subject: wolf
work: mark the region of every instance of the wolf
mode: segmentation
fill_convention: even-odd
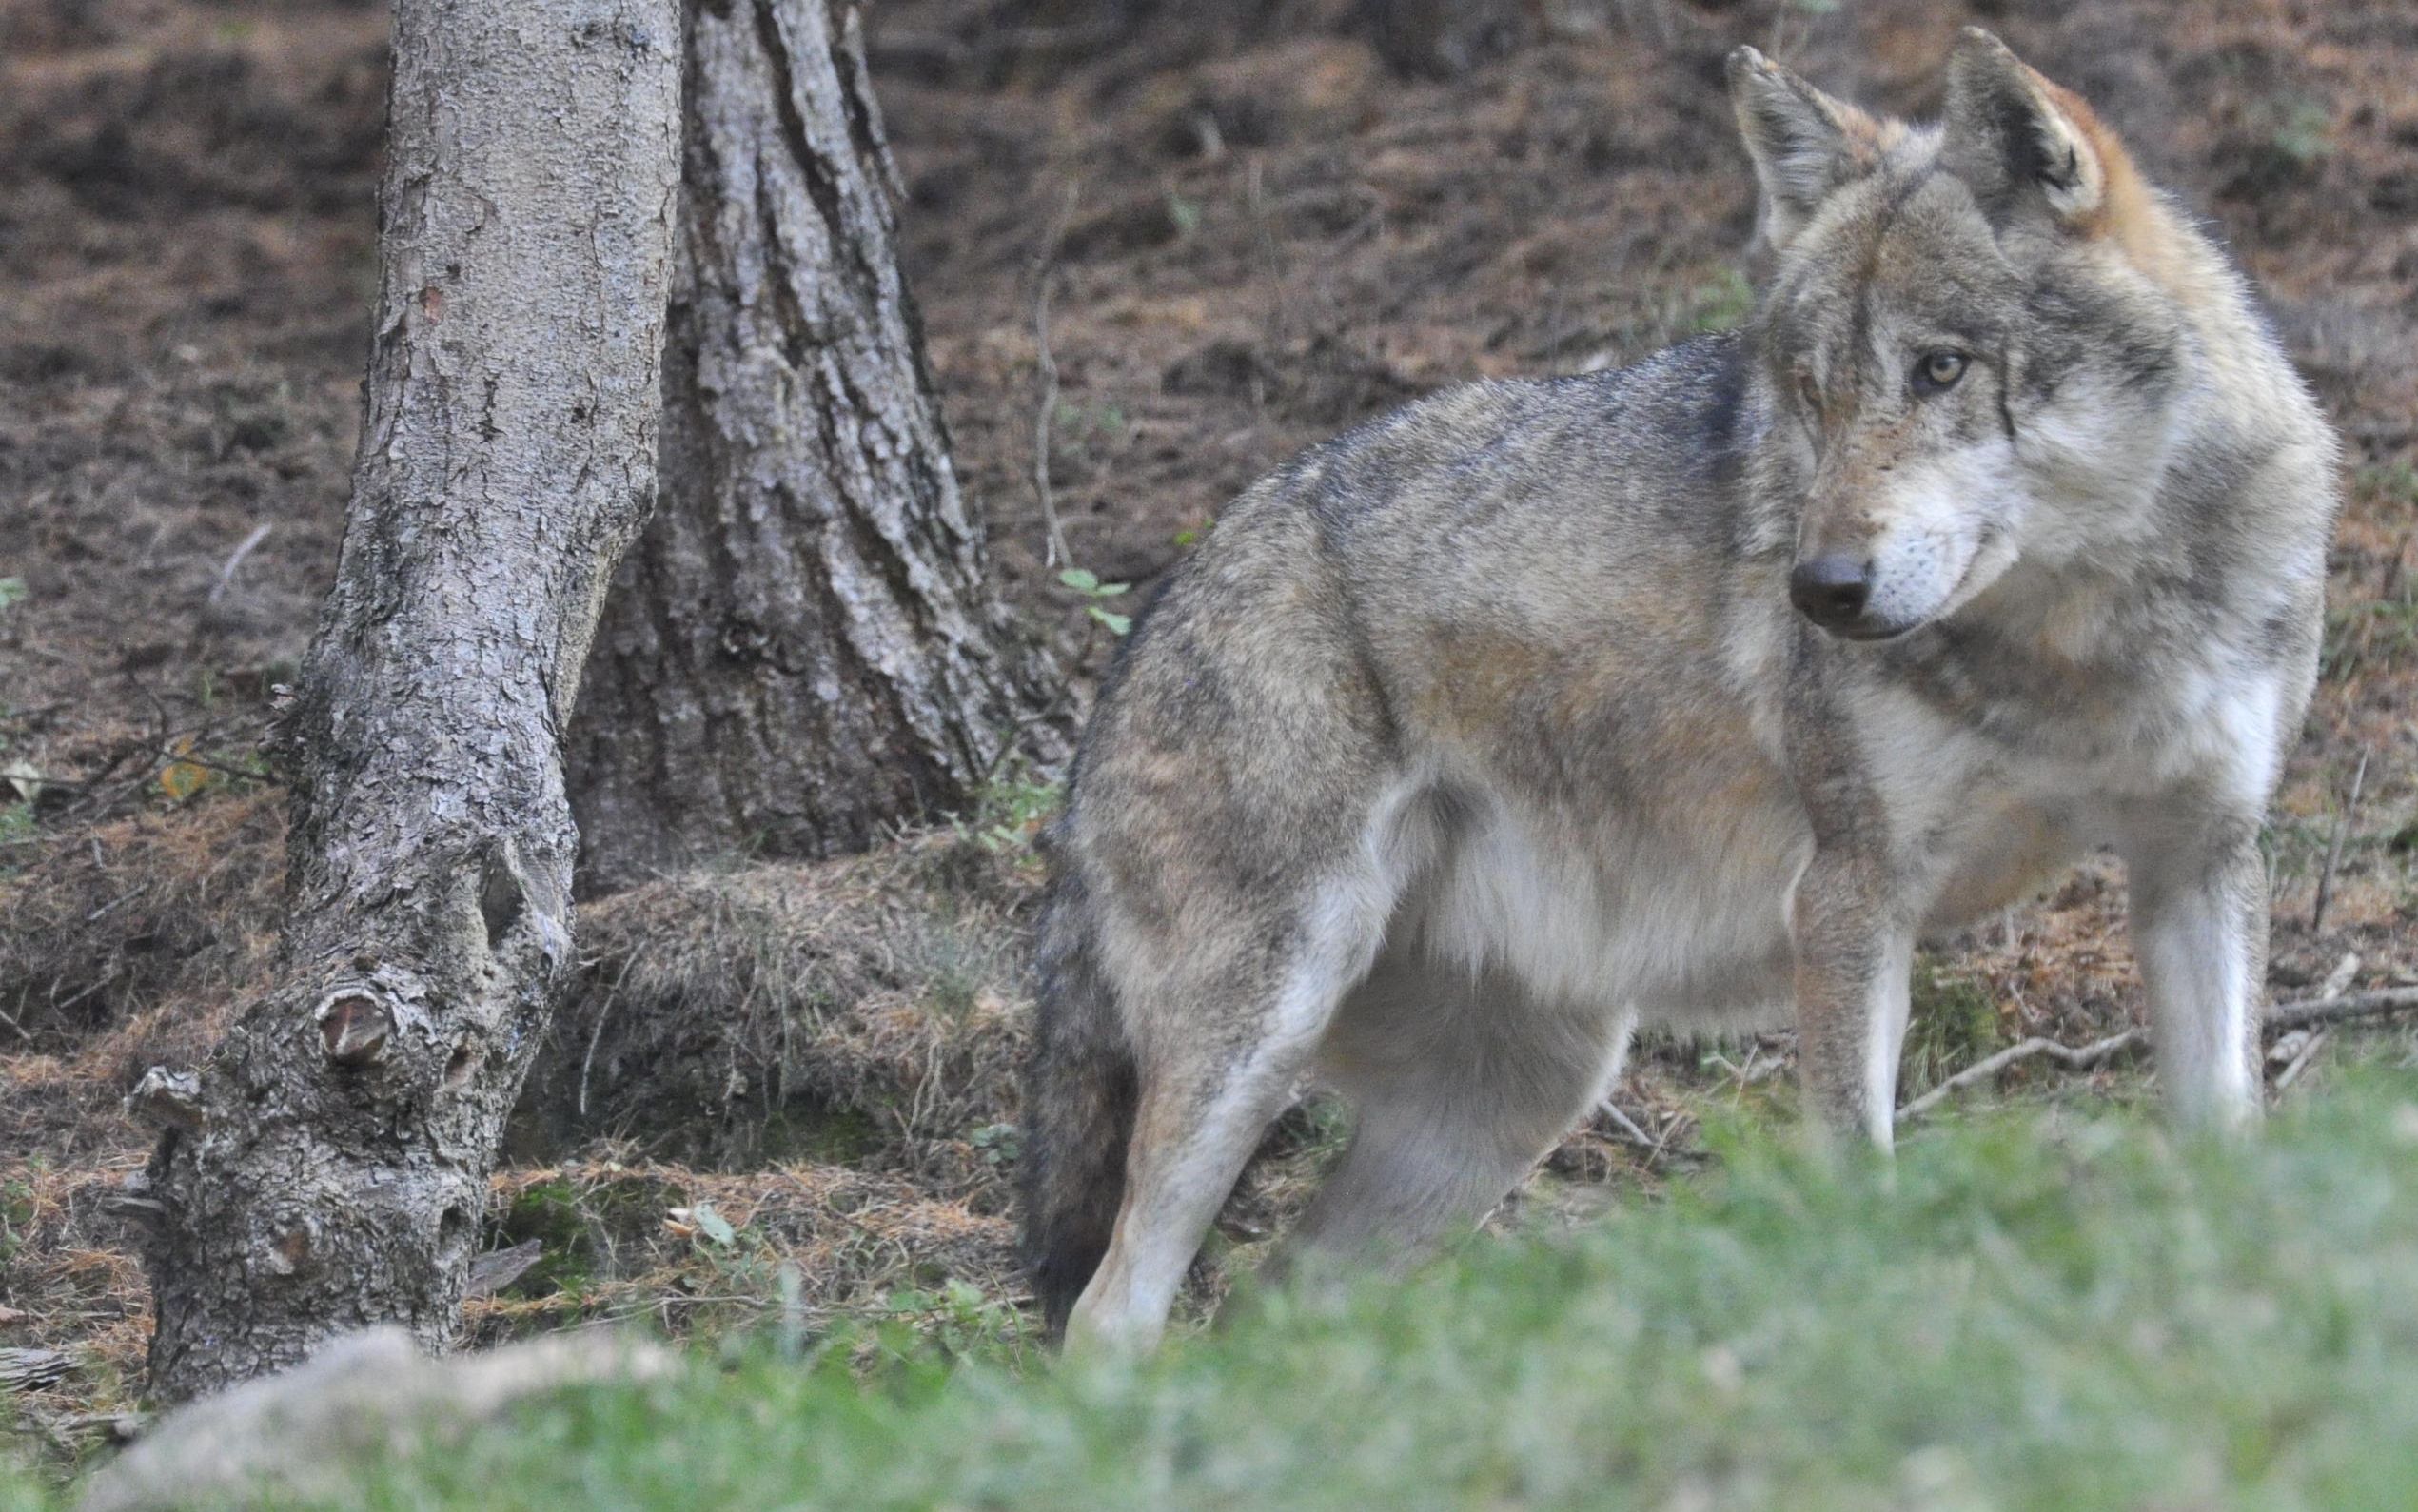
[[[2338,471],[2335,438],[2220,247],[2144,176],[2090,107],[1976,29],[1949,57],[1944,118],[1924,127],[1866,114],[1745,48],[1726,64],[1769,266],[1744,328],[1683,343],[1620,372],[1452,388],[1303,453],[1233,501],[1130,634],[1081,745],[1065,815],[1053,825],[1022,1170],[1026,1250],[1048,1323],[1074,1346],[1150,1348],[1199,1245],[1272,1118],[1313,1071],[1357,1107],[1348,1147],[1287,1243],[1289,1257],[1403,1258],[1484,1215],[1602,1094],[1641,1024],[1694,1031],[1793,1020],[1809,1124],[1887,1148],[1914,948],[2024,898],[2093,847],[2122,856],[2161,1085],[2182,1122],[2239,1127],[2260,1110],[2254,1053],[2268,921],[2259,826],[2314,681]]]

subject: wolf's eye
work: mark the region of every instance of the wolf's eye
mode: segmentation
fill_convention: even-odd
[[[1818,414],[1821,408],[1821,396],[1818,383],[1811,373],[1799,371],[1796,378],[1797,393],[1807,411]]]
[[[1918,395],[1931,395],[1944,391],[1956,383],[1967,368],[1968,359],[1963,353],[1941,348],[1925,354],[1917,363],[1913,377],[1915,389]]]

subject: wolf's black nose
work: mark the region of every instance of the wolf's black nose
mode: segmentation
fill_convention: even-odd
[[[1841,554],[1830,554],[1799,563],[1792,572],[1790,589],[1792,602],[1804,616],[1825,628],[1838,629],[1860,618],[1869,599],[1872,585],[1870,561]]]

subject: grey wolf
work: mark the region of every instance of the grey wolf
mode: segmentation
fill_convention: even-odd
[[[2143,176],[2089,106],[1976,30],[1950,57],[1945,118],[1926,127],[1869,116],[1745,49],[1727,69],[1772,265],[1743,330],[1687,342],[1618,373],[1454,388],[1306,452],[1236,500],[1133,632],[1079,751],[1037,954],[1042,992],[1027,1089],[1025,1229],[1041,1302],[1073,1345],[1150,1346],[1209,1224],[1297,1080],[1315,1070],[1357,1106],[1349,1148],[1288,1242],[1294,1257],[1401,1257],[1484,1215],[1608,1086],[1635,1028],[1793,1021],[1810,1125],[1887,1147],[1914,947],[2017,901],[2094,845],[2122,855],[2163,1090],[2184,1122],[2239,1126],[2259,1110],[2253,1051],[2268,922],[2258,828],[2313,683],[2338,462],[2334,437],[2220,249]]]

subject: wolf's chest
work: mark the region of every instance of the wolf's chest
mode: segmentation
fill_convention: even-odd
[[[2193,805],[2214,798],[2255,809],[2273,778],[2281,691],[2273,677],[2227,671],[2219,665],[2176,657],[2149,676],[2134,668],[2070,697],[2001,696],[1983,717],[1940,706],[1916,688],[1860,701],[1858,739],[1901,872],[1927,891],[1926,917],[1934,930],[1953,930],[2026,898],[2093,847],[2120,842],[2144,817],[2183,799]]]
[[[1974,794],[1954,822],[1941,828],[1933,840],[1925,933],[1938,935],[1970,926],[2051,886],[2100,835],[2091,808],[2043,795],[1987,790]]]

